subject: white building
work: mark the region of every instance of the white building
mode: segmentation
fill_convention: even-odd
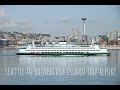
[[[112,32],[106,32],[106,36],[108,37],[108,42],[112,40],[114,40],[114,36],[113,36]]]
[[[94,36],[94,41],[97,43],[99,43],[100,37],[96,36],[95,38]]]
[[[115,32],[115,39],[117,40],[118,37],[120,37],[120,29],[117,29]]]
[[[59,39],[59,41],[65,41],[65,36],[60,36]]]
[[[73,32],[73,35],[72,33],[73,39],[79,39],[79,34],[80,36],[79,29],[75,28],[73,30],[72,28]]]
[[[55,37],[50,36],[52,37],[49,38],[49,42],[54,42],[55,41]]]
[[[117,39],[117,40],[120,45],[120,37],[118,38]]]

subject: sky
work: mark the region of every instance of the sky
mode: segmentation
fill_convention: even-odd
[[[8,26],[9,26],[10,29],[8,30],[12,30],[14,28],[20,28],[18,29],[14,29],[22,32],[22,31],[38,33],[46,33],[57,36],[68,35],[71,33],[73,28],[77,28],[79,29],[81,34],[82,34],[83,28],[83,20],[82,22],[81,18],[86,17],[87,18],[86,23],[86,34],[90,36],[94,36],[102,34],[102,35],[107,33],[105,32],[113,32],[113,34],[115,30],[120,28],[120,6],[118,5],[4,5],[0,6],[0,17],[4,17],[5,18],[1,20],[0,25],[1,23],[0,29],[4,27],[4,28]],[[6,17],[7,19],[7,20],[5,19]],[[1,30],[6,30],[4,29],[3,29]]]

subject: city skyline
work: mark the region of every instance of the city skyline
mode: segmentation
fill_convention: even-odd
[[[1,24],[0,29],[9,26],[9,29],[7,30],[12,30],[14,27],[21,28],[17,30],[20,31],[45,33],[58,36],[57,35],[61,36],[62,35],[66,35],[70,34],[73,28],[79,28],[80,32],[80,34],[82,34],[83,28],[83,23],[81,19],[81,18],[85,17],[87,18],[86,23],[86,34],[90,36],[94,36],[102,34],[104,34],[107,32],[113,32],[117,29],[120,28],[119,7],[118,5],[114,6],[116,5],[4,5],[6,6],[1,6],[0,17],[6,17],[8,18],[6,21],[6,19],[2,19],[2,20],[0,23]],[[6,24],[8,21],[9,18],[9,20],[9,23]],[[30,26],[31,25],[33,26]]]

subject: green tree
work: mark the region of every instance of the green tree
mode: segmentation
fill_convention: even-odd
[[[103,35],[102,38],[103,40],[107,41],[108,44],[108,40],[109,38],[105,35]]]

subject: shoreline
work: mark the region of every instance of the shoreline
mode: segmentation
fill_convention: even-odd
[[[13,49],[11,50],[15,49],[19,49],[15,46],[0,46],[0,50],[10,50]]]

